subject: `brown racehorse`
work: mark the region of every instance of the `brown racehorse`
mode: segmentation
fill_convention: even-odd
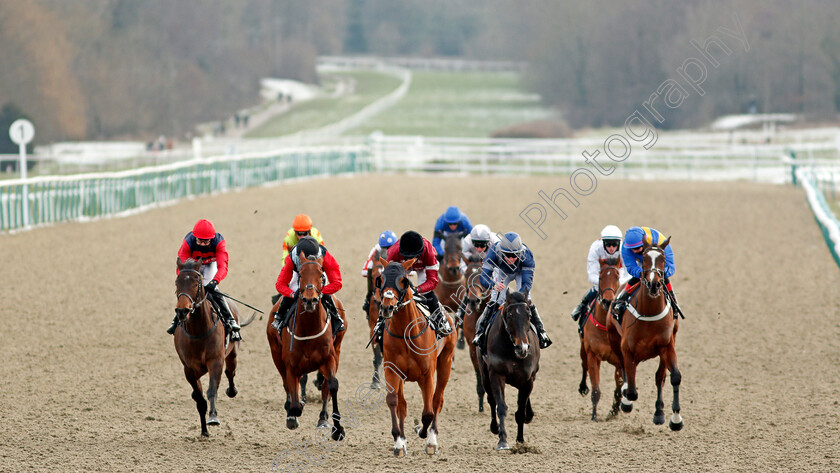
[[[635,380],[636,367],[640,362],[659,356],[659,365],[655,377],[657,396],[655,407],[654,423],[660,425],[665,422],[664,407],[662,396],[666,368],[670,371],[671,384],[673,389],[672,414],[669,426],[673,430],[680,430],[684,424],[680,414],[679,391],[681,375],[677,365],[677,358],[675,350],[675,337],[678,330],[678,323],[664,289],[665,254],[664,250],[670,242],[670,237],[660,245],[643,245],[641,286],[631,298],[624,312],[621,326],[612,316],[608,320],[608,334],[613,351],[617,354],[623,367],[624,383],[622,390],[621,409],[626,412],[632,411],[632,402],[638,398]]]
[[[444,253],[439,272],[440,281],[434,290],[442,308],[446,308],[450,314],[455,314],[458,310],[464,290],[463,288],[465,279],[461,272],[460,268],[462,256],[461,234],[450,234],[445,237],[444,246]]]
[[[504,305],[489,327],[487,335],[487,353],[480,357],[481,370],[492,418],[490,431],[500,437],[496,450],[509,449],[505,424],[507,409],[505,401],[505,384],[518,388],[518,407],[515,416],[518,428],[516,441],[520,443],[524,442],[524,424],[530,423],[534,415],[530,401],[530,396],[539,367],[540,355],[539,341],[535,332],[531,327],[528,294],[507,291]]]
[[[592,385],[591,399],[592,403],[592,422],[597,421],[597,406],[601,395],[600,386],[600,372],[601,360],[606,361],[615,366],[615,381],[616,385],[610,417],[614,417],[618,413],[622,382],[619,359],[612,349],[607,333],[607,320],[609,316],[609,309],[619,287],[620,274],[618,265],[619,259],[618,254],[605,259],[600,259],[600,267],[598,293],[593,309],[589,314],[584,326],[580,352],[583,370],[579,391],[581,395],[585,395],[589,390],[586,384],[586,377],[588,372]]]
[[[466,294],[465,314],[463,325],[463,333],[467,340],[471,340],[475,337],[477,320],[483,312],[489,299],[490,291],[484,289],[480,282],[482,267],[482,257],[475,255],[470,260],[465,271],[466,285],[467,289]],[[476,347],[470,343],[468,348],[476,377],[476,390],[478,397],[478,411],[483,413],[485,391],[480,370]]]
[[[374,332],[374,328],[378,319],[379,309],[378,302],[373,291],[376,278],[381,274],[385,266],[378,260],[383,259],[387,256],[387,250],[383,249],[378,255],[374,255],[373,260],[373,264],[368,271],[367,279],[368,289],[371,294],[369,304],[368,312],[366,315],[370,331],[369,336],[372,339]],[[377,343],[371,343],[373,350],[373,358],[374,372],[371,384],[371,389],[376,389],[380,387],[380,378],[379,371],[382,361],[381,346]]]
[[[386,398],[391,414],[394,455],[398,457],[407,454],[404,424],[407,408],[404,392],[405,381],[417,382],[420,387],[423,399],[422,426],[416,426],[415,430],[421,438],[426,438],[426,454],[437,453],[438,416],[444,403],[444,391],[449,379],[456,340],[455,331],[437,341],[436,335],[414,301],[411,285],[406,272],[416,260],[412,259],[403,263],[380,261],[386,268],[376,281],[376,294],[379,300],[380,314],[386,321],[383,337],[383,355],[385,367],[385,380],[389,389]]]
[[[239,342],[229,343],[226,347],[224,330],[218,314],[214,309],[204,290],[203,277],[200,271],[202,264],[200,260],[188,259],[185,263],[178,259],[177,264],[179,271],[176,281],[177,304],[175,311],[178,317],[179,324],[174,336],[175,349],[184,367],[184,374],[193,389],[192,396],[200,415],[201,435],[208,438],[207,424],[218,426],[219,422],[215,403],[223,369],[230,385],[225,392],[231,398],[237,395],[234,379],[237,363],[237,350]],[[207,403],[203,396],[200,378],[210,372],[207,395],[210,405],[209,419],[206,419]],[[231,301],[229,305],[232,316],[239,320],[238,307]],[[240,326],[245,327],[253,320],[253,316],[245,323]]]
[[[301,250],[300,254],[299,282],[300,288],[294,316],[281,335],[271,325],[272,321],[269,317],[266,330],[273,360],[282,378],[286,394],[285,408],[287,415],[286,424],[288,429],[295,429],[300,425],[297,419],[302,413],[305,401],[301,399],[299,392],[301,377],[317,369],[323,376],[325,381],[321,386],[323,405],[319,416],[318,427],[328,427],[327,402],[332,398],[333,414],[332,439],[341,440],[345,433],[341,420],[338,396],[339,381],[336,376],[339,364],[341,344],[345,331],[339,332],[334,339],[329,316],[321,302],[323,279],[323,255],[307,255]],[[346,321],[343,305],[334,294],[333,299],[341,317]],[[278,310],[280,301],[272,308],[272,313]]]

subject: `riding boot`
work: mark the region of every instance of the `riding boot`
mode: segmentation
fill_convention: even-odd
[[[174,335],[176,329],[179,323],[177,314],[173,319],[173,320],[170,326],[167,330],[167,334]]]
[[[583,338],[584,334],[584,327],[588,318],[588,315],[584,315],[578,319],[578,331],[581,338]]]
[[[374,290],[372,289],[367,292],[367,293],[364,299],[364,302],[362,308],[363,312],[365,315],[367,320],[369,320],[369,311],[371,300],[372,294],[373,296]]]
[[[477,321],[476,330],[476,335],[472,343],[473,345],[481,348],[483,353],[485,351],[486,333],[487,327],[495,309],[497,308],[497,303],[491,299],[487,304],[484,311]]]
[[[454,319],[456,327],[462,326],[464,320],[466,309],[466,305],[467,303],[466,298],[463,298],[460,303],[457,311],[455,315],[454,314]]]
[[[586,309],[593,299],[597,296],[598,292],[596,288],[592,287],[585,295],[581,301],[571,314],[572,321],[578,321],[581,316],[586,314]]]
[[[238,332],[240,331],[240,326],[230,312],[222,296],[220,296],[214,292],[209,294],[208,295],[215,305],[219,312],[224,325],[227,327],[231,335],[231,341],[240,341],[241,338]]]
[[[612,304],[612,313],[615,320],[620,324],[622,323],[622,317],[626,307],[627,302],[632,294],[629,291],[623,290],[615,299]]]
[[[544,349],[550,346],[552,342],[548,336],[541,319],[534,304],[532,302],[530,305],[530,311],[531,315],[530,320],[536,329],[538,333],[540,348]]]
[[[685,317],[678,305],[675,294],[673,290],[665,290],[670,297],[675,319],[677,315],[684,319]]]
[[[431,314],[429,318],[432,323],[438,338],[442,338],[451,334],[453,329],[449,323],[448,318],[441,308],[436,295],[432,290],[423,295],[426,304]]]
[[[334,335],[345,330],[345,325],[343,320],[338,313],[338,311],[334,301],[331,295],[326,295],[326,294],[322,296],[322,302],[331,318],[333,325],[333,335]]]
[[[283,297],[282,301],[278,309],[274,314],[274,320],[272,323],[272,327],[279,332],[288,324],[290,310],[296,298],[297,297]]]

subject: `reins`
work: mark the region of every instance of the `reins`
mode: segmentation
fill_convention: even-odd
[[[211,303],[211,318],[213,321],[213,325],[207,332],[202,335],[198,336],[193,335],[188,332],[183,324],[179,324],[179,326],[190,341],[191,340],[201,340],[208,337],[216,328],[220,319],[220,317],[212,306]],[[200,288],[199,293],[204,292],[203,296],[199,301],[194,300],[192,296],[184,292],[177,293],[178,300],[182,296],[186,296],[190,301],[191,305],[190,314],[195,314],[197,310],[203,303],[207,301],[207,292],[203,290],[203,285],[199,283]],[[199,276],[199,280],[203,282],[203,276],[199,271],[192,269],[183,269],[180,271],[194,273]]]

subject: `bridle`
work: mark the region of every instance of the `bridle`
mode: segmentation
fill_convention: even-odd
[[[519,306],[526,306],[526,310],[529,310],[527,302],[515,302],[517,303],[509,304],[505,303],[502,313],[500,314],[502,319],[503,326],[508,335],[509,339],[514,346],[516,345],[516,341],[514,340],[514,336],[510,329],[505,314],[506,313],[512,310],[512,308]]]
[[[604,297],[607,292],[612,292],[614,298],[617,292],[616,288],[609,287],[601,289],[601,281],[606,272],[616,272],[616,278],[618,281],[618,267],[611,265],[606,265],[601,271],[599,278],[599,287],[598,302],[603,305],[604,309],[608,309],[610,304],[611,300],[608,300]]]
[[[654,267],[647,269],[643,269],[641,281],[648,291],[651,297],[658,297],[663,286],[664,274],[664,270]],[[664,258],[664,251],[663,251],[657,247],[650,247],[643,252],[643,259],[652,248],[656,248],[657,251],[661,251]],[[654,281],[654,277],[648,277],[649,274],[656,276],[660,277]]]
[[[181,269],[181,272],[187,272],[196,274],[198,276],[199,286],[198,293],[196,297],[203,296],[200,300],[196,300],[189,294],[185,292],[180,292],[176,295],[179,300],[181,296],[185,296],[189,299],[191,304],[190,309],[190,314],[194,314],[198,307],[207,299],[207,295],[201,283],[203,279],[203,275],[199,271],[192,269]]]
[[[321,286],[317,286],[311,282],[300,288],[301,299],[303,302],[303,292],[305,291],[314,290],[317,295],[312,301],[306,301],[309,303],[316,303],[321,301],[323,288],[321,284]],[[298,269],[299,275],[305,265],[316,265],[320,273],[321,280],[323,284],[324,272],[323,267],[318,261],[312,260],[301,262]]]

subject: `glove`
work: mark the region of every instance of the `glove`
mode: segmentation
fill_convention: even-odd
[[[213,280],[207,284],[204,288],[207,293],[209,293],[214,292],[218,284],[218,282],[214,280]]]

